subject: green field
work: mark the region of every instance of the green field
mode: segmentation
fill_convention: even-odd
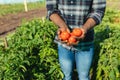
[[[4,37],[0,39],[0,80],[62,80],[63,76],[64,76],[60,68],[58,60],[57,47],[55,43],[53,42],[57,28],[53,23],[44,19],[34,19],[34,20],[27,22],[25,22],[18,28],[16,30],[13,34],[6,36],[6,41]],[[120,80],[120,10],[119,10],[112,8],[110,4],[109,3],[106,10],[105,15],[101,24],[96,26],[95,29],[95,42],[94,40],[95,46],[95,53],[92,66],[91,67],[90,72],[91,80]],[[44,3],[43,5],[39,7],[45,7]],[[76,69],[75,72],[73,73],[76,73]],[[77,77],[77,75],[74,76]],[[35,3],[38,4],[40,3]],[[24,7],[23,10],[24,12]],[[4,44],[6,43],[7,45]]]
[[[0,80],[48,80],[62,80],[63,75],[60,69],[58,61],[57,48],[56,44],[53,42],[55,35],[56,30],[57,27],[52,23],[43,19],[36,19],[29,22],[26,22],[21,25],[21,27],[17,28],[16,32],[13,35],[5,37],[7,38],[7,43],[8,45],[6,46],[3,44],[0,45]],[[90,73],[92,80],[120,80],[120,53],[120,27],[120,14],[119,16],[120,11],[115,10],[111,9],[107,9],[107,10],[103,19],[103,22],[99,25],[95,27],[95,53],[92,67],[91,68]],[[5,43],[4,39],[0,39]]]
[[[24,6],[24,4],[20,3],[22,4],[18,3],[20,4],[10,4],[0,5],[0,16],[12,13],[16,13],[25,11]],[[29,3],[27,4],[28,8],[28,10],[37,9],[45,7],[45,2],[36,2],[32,3]]]

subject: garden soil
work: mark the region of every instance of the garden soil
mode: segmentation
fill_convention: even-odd
[[[41,8],[43,9],[39,9],[31,10],[27,12],[23,12],[15,14],[8,14],[1,17],[0,18],[0,37],[4,37],[5,36],[9,33],[15,31],[16,28],[20,26],[23,21],[29,21],[35,18],[41,18],[46,16],[46,8]]]

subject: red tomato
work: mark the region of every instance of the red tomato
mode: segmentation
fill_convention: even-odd
[[[74,28],[72,32],[73,35],[77,37],[80,37],[82,34],[82,30],[79,28]]]
[[[60,37],[63,41],[68,39],[70,36],[70,34],[66,31],[65,31],[61,33],[60,36]]]
[[[72,36],[68,39],[69,44],[70,43],[76,43],[77,40]]]

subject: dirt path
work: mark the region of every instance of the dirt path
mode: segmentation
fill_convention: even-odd
[[[20,23],[21,24],[23,19],[24,19],[28,21],[33,19],[34,18],[40,18],[45,16],[46,14],[46,10],[44,7],[43,9],[39,9],[33,10],[26,12],[24,12],[16,14],[10,14],[0,17],[0,36],[2,36],[9,32],[15,30],[19,25],[20,27]]]

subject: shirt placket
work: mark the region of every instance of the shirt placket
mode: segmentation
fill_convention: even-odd
[[[71,15],[70,13],[71,17],[73,16],[72,11],[72,7],[71,9]],[[73,1],[72,0],[70,1],[71,5],[73,5]]]
[[[72,6],[71,8],[71,13],[70,14],[71,20],[70,24],[72,25],[72,21],[74,20],[72,20],[73,18]],[[73,0],[70,0],[71,7],[73,4]],[[72,26],[71,25],[71,27],[72,27]]]

